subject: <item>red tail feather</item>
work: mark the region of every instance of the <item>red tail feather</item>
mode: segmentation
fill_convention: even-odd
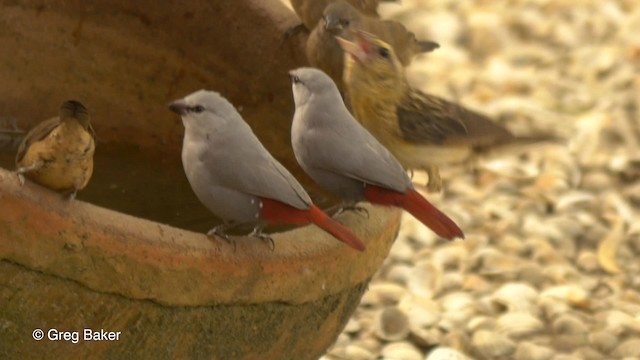
[[[376,186],[368,185],[365,194],[366,199],[371,203],[375,204],[399,207],[407,211],[441,237],[448,239],[452,239],[457,237],[464,238],[464,234],[457,224],[446,215],[435,207],[427,200],[416,191],[412,189],[405,194]]]
[[[332,219],[316,206],[312,205],[310,209],[300,210],[275,200],[262,198],[262,203],[263,207],[260,213],[261,217],[268,222],[274,224],[288,224],[303,225],[313,223],[346,244],[359,251],[365,251],[365,244],[353,234],[349,229]]]

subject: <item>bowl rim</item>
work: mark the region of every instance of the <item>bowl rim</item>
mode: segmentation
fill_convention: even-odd
[[[69,201],[58,194],[29,181],[21,186],[15,173],[0,168],[0,197],[4,210],[0,212],[0,258],[20,264],[29,269],[75,281],[96,291],[116,294],[135,299],[146,299],[168,305],[195,305],[276,302],[303,303],[335,294],[369,279],[377,270],[387,255],[399,229],[401,210],[365,204],[370,217],[351,212],[341,214],[337,219],[349,228],[366,243],[367,249],[362,253],[354,250],[313,225],[306,226],[272,235],[276,248],[272,251],[258,238],[235,237],[236,247],[223,241],[214,242],[205,235],[129,215],[78,200]]]

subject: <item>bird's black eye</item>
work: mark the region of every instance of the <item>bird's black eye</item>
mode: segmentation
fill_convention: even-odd
[[[388,48],[380,47],[378,50],[379,55],[384,58],[389,58],[390,53]]]
[[[291,75],[291,81],[295,84],[301,83],[301,82],[300,78],[296,75]]]
[[[205,109],[204,107],[200,105],[196,105],[196,106],[191,107],[190,106],[189,111],[196,113],[200,113],[204,111]]]
[[[341,21],[340,21],[343,26],[344,27],[348,27],[350,24],[350,20],[346,19],[341,19]]]

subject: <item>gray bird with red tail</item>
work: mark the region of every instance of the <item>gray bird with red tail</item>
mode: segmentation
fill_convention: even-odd
[[[258,224],[250,235],[265,239],[270,239],[268,235],[262,233],[262,227],[266,224],[287,224],[302,225],[313,223],[353,248],[362,251],[366,246],[348,229],[331,218],[314,205],[302,186],[295,179],[263,146],[230,102],[216,92],[200,90],[182,99],[172,102],[168,108],[181,115],[185,130],[182,153],[182,163],[189,182],[197,197],[211,212],[224,221],[222,225],[213,228],[208,234],[227,237],[224,230],[230,226],[241,224]]]
[[[462,230],[446,215],[436,208],[414,189],[412,182],[396,158],[353,118],[345,106],[335,84],[328,75],[317,69],[309,68],[300,68],[290,72],[294,99],[296,107],[292,127],[292,144],[297,161],[306,172],[319,184],[342,199],[344,204],[352,207],[356,202],[365,200],[374,204],[403,208],[441,237],[451,239],[458,237],[464,238]]]

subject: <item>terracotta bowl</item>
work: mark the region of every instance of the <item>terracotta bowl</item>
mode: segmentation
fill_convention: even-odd
[[[366,253],[355,252],[312,225],[276,234],[274,252],[257,239],[236,238],[237,248],[223,242],[210,241],[197,226],[177,226],[174,216],[163,218],[144,212],[151,207],[172,207],[172,186],[189,190],[182,173],[171,170],[168,178],[144,177],[131,169],[132,184],[138,175],[147,180],[133,189],[123,183],[115,188],[143,210],[133,212],[109,202],[114,187],[106,180],[118,165],[97,157],[95,174],[88,188],[73,202],[30,182],[21,187],[14,173],[0,168],[0,358],[114,358],[317,359],[335,339],[355,309],[369,281],[386,256],[395,237],[400,219],[400,212],[369,207],[369,218],[349,212],[338,218],[367,243]],[[15,118],[24,129],[54,114],[62,101],[73,98],[83,101],[91,111],[98,138],[97,155],[124,145],[149,154],[157,161],[140,161],[130,152],[135,169],[154,174],[155,164],[163,169],[180,169],[179,156],[183,125],[164,107],[167,102],[201,88],[218,90],[242,110],[242,114],[271,152],[302,180],[289,147],[290,122],[293,111],[287,70],[304,65],[304,36],[285,40],[283,33],[298,21],[279,1],[195,1],[164,3],[152,1],[36,1],[0,3],[0,48],[12,50],[0,53],[0,116]],[[120,332],[117,340],[85,340],[85,330]],[[184,209],[202,209],[190,192],[184,190],[179,197]],[[57,331],[77,332],[79,340],[54,340]],[[164,195],[150,190],[156,182],[168,185]],[[43,329],[45,338],[37,342],[31,335],[35,329]]]

